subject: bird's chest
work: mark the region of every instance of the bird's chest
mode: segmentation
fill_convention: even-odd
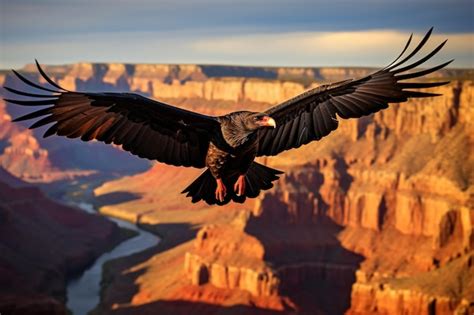
[[[211,142],[206,156],[206,165],[210,170],[213,175],[217,178],[224,177],[234,172],[245,173],[252,162],[256,155],[256,146],[252,146],[251,143],[236,149],[231,152],[219,148]]]

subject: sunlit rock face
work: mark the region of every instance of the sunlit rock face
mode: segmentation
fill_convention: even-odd
[[[344,122],[336,133],[345,139],[338,144],[331,143],[331,136],[319,143],[324,148],[303,148],[304,164],[297,160],[297,150],[267,162],[273,166],[284,165],[289,169],[274,189],[261,194],[252,210],[238,223],[224,226],[205,226],[197,235],[194,249],[185,257],[185,272],[194,285],[209,283],[220,288],[238,288],[259,296],[290,296],[301,287],[317,292],[324,290],[326,281],[338,286],[333,296],[349,296],[348,303],[338,308],[331,308],[334,302],[329,295],[317,305],[324,311],[340,313],[347,309],[349,314],[419,314],[468,312],[473,290],[471,276],[467,276],[473,248],[473,154],[472,121],[465,118],[472,116],[472,106],[469,110],[461,100],[472,100],[472,83],[456,83],[438,89],[445,96],[430,100],[416,100],[379,113],[365,120]],[[455,281],[438,283],[440,277],[450,272],[454,273],[467,288],[452,294],[445,287],[455,286]],[[420,287],[423,282],[431,283],[433,289],[426,291]],[[292,161],[298,161],[301,166],[294,166]]]
[[[7,112],[5,102],[0,99],[0,165],[11,173],[18,177],[23,178],[27,177],[32,179],[39,178],[44,174],[52,170],[51,164],[48,157],[48,152],[40,146],[37,140],[34,136],[31,130],[26,130],[20,126],[13,124],[11,115]]]

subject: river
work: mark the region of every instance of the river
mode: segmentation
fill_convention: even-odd
[[[159,238],[155,235],[139,228],[138,226],[129,222],[118,219],[107,217],[110,220],[116,223],[120,226],[138,232],[137,236],[126,240],[118,245],[110,251],[102,255],[79,277],[68,282],[67,287],[67,307],[72,311],[73,315],[85,315],[99,304],[100,296],[100,282],[102,278],[102,267],[104,263],[110,260],[130,255],[144,250],[158,244]],[[96,214],[97,213],[91,204],[85,203],[77,203],[76,206],[87,212]]]

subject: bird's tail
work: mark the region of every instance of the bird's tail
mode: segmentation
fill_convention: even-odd
[[[253,162],[250,167],[245,177],[246,183],[245,195],[241,196],[237,196],[233,188],[238,175],[231,176],[223,179],[225,185],[227,190],[227,194],[223,202],[218,201],[215,197],[215,191],[217,186],[216,182],[209,169],[205,171],[193,182],[185,189],[184,189],[182,193],[187,193],[186,197],[191,197],[193,203],[203,200],[210,205],[224,205],[231,201],[242,203],[248,198],[254,198],[258,196],[261,190],[267,190],[273,187],[273,183],[283,172],[276,170],[255,162]]]

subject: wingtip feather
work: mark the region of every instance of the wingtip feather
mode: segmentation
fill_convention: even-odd
[[[55,93],[61,93],[58,91],[54,90],[44,87],[29,80],[25,77],[16,71],[17,70],[12,69],[12,72],[22,81],[26,84],[30,86],[34,87],[38,89]]]
[[[35,61],[38,70],[42,77],[50,84],[55,87],[59,89],[67,92],[68,90],[65,89],[60,86],[50,78],[49,78],[41,67],[36,58]]]
[[[402,60],[396,63],[392,63],[391,65],[386,67],[385,70],[391,70],[403,64],[417,54],[420,49],[424,46],[429,39],[432,33],[433,28],[431,28],[425,35],[419,43],[411,53],[406,57]]]

